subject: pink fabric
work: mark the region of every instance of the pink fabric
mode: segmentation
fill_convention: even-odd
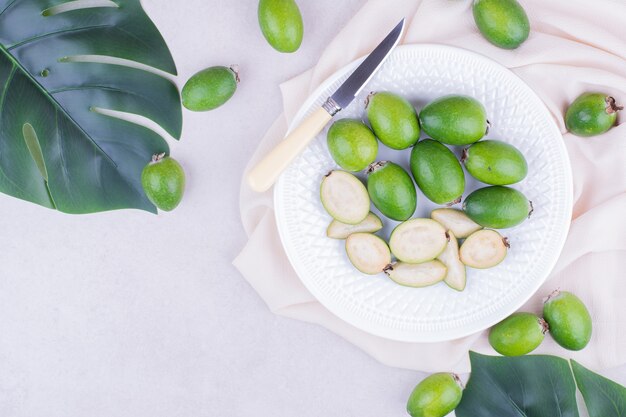
[[[403,16],[408,22],[404,43],[440,43],[472,50],[487,56],[510,68],[535,90],[550,111],[561,130],[571,159],[574,177],[574,203],[571,230],[560,260],[546,283],[522,310],[541,312],[542,296],[557,288],[574,292],[586,302],[593,316],[594,332],[590,345],[581,352],[566,352],[549,338],[536,352],[572,357],[596,369],[626,364],[626,175],[626,122],[601,136],[593,138],[579,138],[566,132],[563,115],[568,104],[583,92],[593,90],[610,93],[621,103],[626,103],[626,2],[610,0],[595,0],[592,5],[586,0],[521,0],[531,19],[532,30],[528,41],[515,51],[500,50],[482,38],[473,21],[470,0],[370,0],[328,46],[315,67],[281,85],[285,111],[265,135],[249,167],[284,137],[288,125],[304,101],[318,85],[337,70],[355,59],[368,53]],[[469,371],[468,350],[494,354],[484,333],[449,342],[430,344],[401,343],[373,336],[349,325],[326,310],[304,287],[288,262],[276,229],[271,191],[255,195],[244,182],[241,191],[241,216],[249,241],[234,263],[273,311],[280,315],[322,325],[345,338],[385,364],[424,371]]]

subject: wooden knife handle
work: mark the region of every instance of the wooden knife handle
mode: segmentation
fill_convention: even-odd
[[[271,188],[279,176],[290,163],[310,142],[328,123],[333,118],[325,108],[320,108],[307,117],[300,125],[287,135],[285,139],[258,163],[249,173],[247,177],[247,182],[252,189],[257,192],[263,192]]]

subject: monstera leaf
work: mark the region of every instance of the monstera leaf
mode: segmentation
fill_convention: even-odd
[[[151,119],[175,138],[181,137],[182,110],[178,91],[174,84],[153,69],[176,75],[176,67],[162,36],[143,10],[139,0],[78,0],[0,0],[0,191],[9,195],[68,213],[87,213],[125,208],[135,208],[155,212],[155,208],[146,198],[140,183],[141,170],[155,153],[168,152],[168,145],[161,136],[149,129],[115,116],[118,112],[131,113]]]

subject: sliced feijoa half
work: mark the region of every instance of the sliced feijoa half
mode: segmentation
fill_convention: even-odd
[[[393,281],[401,285],[410,287],[419,288],[433,285],[440,282],[445,278],[447,269],[443,263],[437,260],[433,260],[424,263],[414,264],[399,262],[387,266],[384,271]]]
[[[326,175],[321,185],[320,194],[322,204],[329,214],[335,219],[343,223],[350,224],[357,224],[363,221],[370,211],[370,200],[367,190],[361,181],[353,175],[345,171],[335,170]]]
[[[477,269],[485,269],[493,267],[497,265],[503,261],[507,255],[507,251],[510,246],[507,239],[494,230],[486,229],[475,232],[469,236],[463,243],[460,249],[460,260],[467,266]]]
[[[447,230],[448,242],[443,252],[438,256],[438,260],[442,262],[447,267],[447,272],[444,281],[448,286],[458,291],[464,291],[466,284],[466,266],[461,261],[459,255],[459,247],[457,238],[451,230]]]
[[[383,229],[383,224],[380,218],[375,214],[370,212],[362,222],[354,225],[343,223],[337,220],[333,220],[327,228],[327,237],[335,239],[345,239],[352,234],[357,233],[373,233]]]
[[[451,208],[442,208],[440,209],[436,209],[431,212],[431,218],[439,223],[447,230],[451,231],[458,239],[462,239],[466,238],[475,232],[482,229],[482,226],[481,226],[469,218],[463,211]]]
[[[347,254],[352,264],[361,272],[366,274],[373,275],[383,272],[386,266],[391,263],[391,254],[387,243],[378,236],[368,233],[354,233],[347,238],[345,246]]]
[[[431,219],[418,218],[406,221],[397,226],[393,231],[391,235],[389,244],[392,252],[398,260],[408,263],[420,263],[432,260],[441,254],[447,244],[446,230],[437,222]]]

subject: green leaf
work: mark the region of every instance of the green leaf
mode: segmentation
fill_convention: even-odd
[[[576,382],[585,402],[590,417],[626,417],[626,388],[585,368],[576,361],[572,360],[572,368]]]
[[[170,151],[166,142],[158,133],[132,122],[100,113],[98,109],[135,114],[153,120],[175,138],[179,138],[182,126],[182,109],[177,86],[154,69],[176,75],[176,68],[171,55],[160,33],[145,13],[138,0],[0,0],[0,192],[68,213],[86,213],[125,208],[135,208],[156,212],[156,208],[147,199],[141,186],[141,171],[154,154]]]
[[[568,362],[563,359],[552,356],[535,355],[515,357],[493,357],[470,352],[472,372],[461,402],[455,412],[458,417],[578,417],[576,398],[576,386]]]

